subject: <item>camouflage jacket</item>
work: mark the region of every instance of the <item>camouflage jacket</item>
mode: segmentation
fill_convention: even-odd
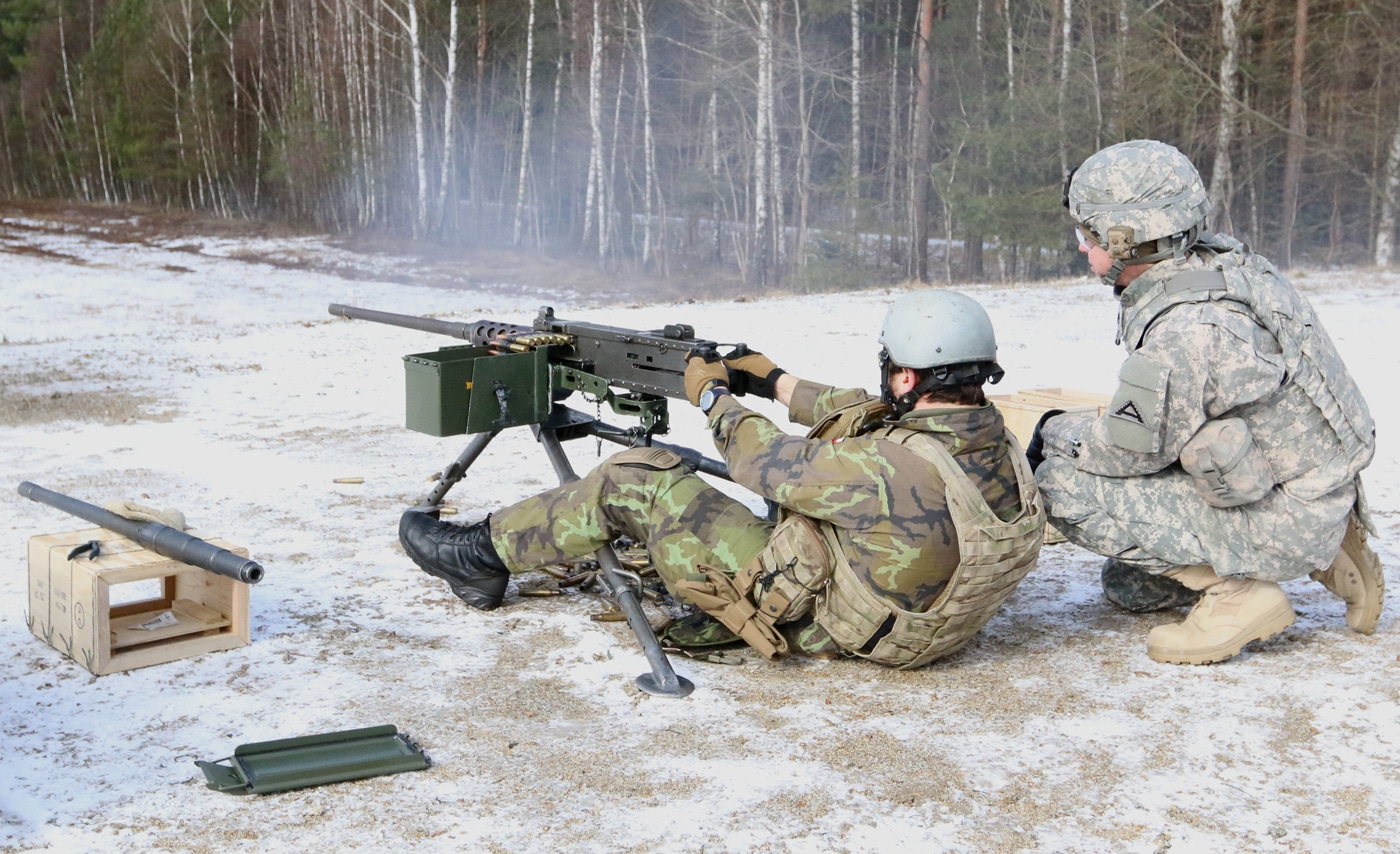
[[[879,439],[861,437],[829,442],[792,435],[727,395],[710,411],[709,426],[734,481],[793,512],[833,524],[853,570],[870,588],[904,610],[925,612],[942,591],[959,562],[959,543],[946,501],[944,484],[936,469],[913,451]],[[904,415],[898,426],[931,434],[941,441],[999,517],[1013,519],[1021,510],[1015,473],[1001,415],[991,404],[982,407],[920,410]],[[795,423],[809,426],[834,410],[870,397],[862,390],[841,390],[801,380],[793,394],[788,414]]]
[[[1244,416],[1282,483],[1291,481],[1301,497],[1314,497],[1347,483],[1370,458],[1374,431],[1364,403],[1309,305],[1271,266],[1229,238],[1213,237],[1181,263],[1159,262],[1143,273],[1121,295],[1120,337],[1130,355],[1119,372],[1120,386],[1105,415],[1095,418],[1073,416],[1051,419],[1042,429],[1047,455],[1069,456],[1080,471],[1114,477],[1152,474],[1178,462],[1183,448],[1208,420]],[[1329,421],[1341,428],[1349,442],[1339,441]],[[1259,317],[1266,312],[1276,329],[1272,332]]]

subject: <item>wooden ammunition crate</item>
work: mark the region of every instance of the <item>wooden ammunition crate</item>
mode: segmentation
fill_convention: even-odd
[[[1002,414],[1006,425],[1024,448],[1029,444],[1037,424],[1045,412],[1057,408],[1068,413],[1090,412],[1102,416],[1111,400],[1111,396],[1076,390],[1055,387],[1023,390],[1009,395],[987,395]],[[1052,525],[1046,525],[1045,543],[1056,544],[1065,542],[1065,536]]]
[[[1060,409],[1069,413],[1092,412],[1100,416],[1104,413],[1111,398],[1107,395],[1055,387],[1023,390],[1009,395],[988,395],[989,399],[995,404],[1002,414],[1007,426],[1024,447],[1029,443],[1037,423],[1045,412],[1054,409]]]
[[[30,537],[28,548],[30,588],[28,621],[33,634],[96,675],[104,675],[243,646],[250,642],[248,585],[162,556],[104,528]],[[92,561],[84,554],[68,560],[73,549],[94,540],[100,542],[100,556]],[[148,581],[131,589],[148,598],[112,605],[112,600],[125,598],[117,586]],[[217,539],[207,540],[245,558],[248,551]],[[185,532],[203,538],[197,531]]]

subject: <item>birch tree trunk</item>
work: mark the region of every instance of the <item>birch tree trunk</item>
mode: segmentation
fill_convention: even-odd
[[[1067,180],[1069,173],[1068,136],[1065,116],[1071,52],[1073,38],[1072,23],[1073,0],[1062,0],[1061,43],[1061,57],[1057,96],[1057,117],[1059,137],[1059,151],[1062,179]]]
[[[1304,111],[1303,74],[1306,55],[1306,43],[1308,16],[1308,0],[1297,0],[1293,60],[1293,74],[1290,98],[1290,116],[1284,175],[1282,225],[1282,248],[1278,264],[1285,269],[1292,266],[1293,233],[1296,221],[1306,127]]]
[[[1129,28],[1128,0],[1119,0],[1116,19],[1117,23],[1116,53],[1112,81],[1112,104],[1106,124],[1106,134],[1110,142],[1118,142],[1121,131],[1120,117],[1123,110],[1126,81],[1125,68],[1128,47],[1127,43]]]
[[[769,166],[770,126],[772,93],[771,56],[771,0],[759,0],[757,32],[758,68],[754,165],[754,225],[751,273],[754,283],[762,287],[768,283],[771,254],[768,205],[770,173]]]
[[[1090,5],[1086,5],[1084,17],[1084,30],[1091,76],[1092,92],[1095,111],[1095,127],[1093,147],[1096,151],[1103,147],[1102,141],[1105,124],[1105,118],[1097,52],[1094,18],[1094,8]]]
[[[933,67],[930,45],[934,18],[934,0],[920,0],[918,8],[917,31],[917,62],[918,76],[913,123],[913,153],[911,207],[912,222],[910,272],[918,282],[928,282],[928,244],[930,232],[928,207],[931,178],[932,130],[931,107]]]
[[[529,0],[528,10],[524,83],[522,102],[523,118],[519,170],[512,236],[513,245],[521,246],[523,215],[525,204],[527,174],[530,163],[530,151],[533,114],[532,103],[532,79],[534,38],[536,11],[536,0]]]
[[[454,143],[456,92],[456,69],[459,44],[459,0],[451,0],[450,8],[446,74],[443,83],[444,91],[443,140],[439,189],[437,205],[437,221],[439,231],[447,224],[449,217],[447,204],[455,159]],[[531,0],[531,13],[533,17],[533,0]],[[526,119],[528,123],[529,112],[527,108]]]
[[[857,221],[861,178],[862,157],[861,144],[861,98],[862,74],[860,0],[850,0],[851,42],[851,158],[849,173],[848,214],[854,229]],[[804,124],[803,145],[807,143],[807,120],[804,113]]]
[[[1005,20],[1006,34],[1006,42],[1005,46],[1006,58],[1007,96],[1008,103],[1014,105],[1015,99],[1015,47],[1013,20],[1011,10],[1010,0],[1003,0],[1003,12]]]
[[[889,153],[885,166],[885,185],[884,202],[887,215],[893,218],[899,193],[900,175],[897,140],[902,139],[899,105],[899,95],[901,88],[901,79],[898,47],[900,27],[890,27],[887,51],[890,60],[889,67],[886,133]],[[894,20],[900,19],[901,0],[892,0]],[[890,242],[892,263],[894,263],[894,248],[897,244],[892,235]]]
[[[1210,227],[1213,231],[1231,233],[1233,229],[1230,207],[1233,191],[1233,176],[1230,150],[1239,112],[1237,93],[1237,80],[1239,49],[1237,22],[1242,0],[1222,0],[1222,55],[1219,80],[1220,92],[1220,122],[1217,136],[1215,156],[1208,195],[1211,205]]]
[[[197,209],[199,200],[196,192],[196,183],[189,178],[187,163],[192,157],[186,137],[186,122],[191,120],[186,113],[191,111],[192,92],[186,92],[181,81],[180,70],[172,65],[168,69],[162,61],[158,66],[159,73],[170,87],[177,144],[176,155],[181,167],[188,207]],[[180,30],[167,13],[166,28],[173,43],[179,46],[184,44]],[[59,23],[60,45],[63,45],[63,34],[62,17],[60,13]],[[82,193],[81,197],[86,199],[85,187],[75,184],[75,189]],[[65,80],[68,78],[65,55]]]
[[[984,140],[991,140],[991,129],[988,102],[988,84],[985,65],[986,49],[985,24],[986,0],[976,0],[974,56],[976,65],[979,103],[978,111],[981,116],[981,129]],[[963,254],[965,278],[975,281],[982,279],[984,274],[984,245],[982,226],[978,224],[968,229],[964,237]],[[990,144],[984,141],[978,153],[983,159],[982,165],[988,175],[992,174]],[[990,181],[973,180],[973,193],[984,188],[989,199],[993,197],[994,191]]]
[[[486,12],[486,0],[478,0],[477,11],[477,32],[474,119],[470,168],[471,208],[474,220],[479,224],[481,220],[484,190],[483,171],[483,142],[486,132],[484,117],[486,97],[485,93],[486,59],[488,44],[488,20]]]
[[[1392,264],[1397,215],[1397,207],[1400,203],[1400,111],[1398,111],[1395,129],[1381,182],[1381,207],[1375,245],[1374,262],[1376,266],[1384,269]]]
[[[411,54],[412,89],[411,102],[414,125],[414,155],[417,182],[416,193],[416,205],[413,222],[413,233],[415,237],[421,237],[427,233],[429,219],[428,202],[429,194],[427,181],[426,118],[424,99],[424,68],[425,60],[422,49],[416,5],[416,0],[408,0],[408,32]]]
[[[648,37],[644,4],[645,0],[637,0],[636,7],[640,63],[640,85],[642,97],[644,132],[644,234],[642,260],[644,266],[651,264],[653,253],[653,198],[660,195],[657,176],[650,82],[650,67],[648,47]],[[662,247],[666,246],[664,204],[657,204],[661,211],[661,217],[658,224],[659,242]],[[661,254],[661,268],[665,268],[664,247]]]
[[[622,105],[626,91],[625,81],[626,69],[625,56],[628,8],[624,4],[620,9],[620,19],[617,23],[617,31],[622,34],[622,43],[620,47],[612,124],[612,134],[611,145],[607,152],[607,166],[605,170],[600,167],[599,225],[606,223],[606,229],[600,232],[600,237],[606,236],[607,242],[599,242],[600,261],[605,261],[614,248],[614,243],[620,241],[620,226],[617,215],[616,193],[617,183],[617,164],[622,126]],[[604,53],[606,54],[608,39],[607,31],[604,29]]]
[[[768,65],[768,87],[769,166],[771,174],[768,183],[770,195],[769,211],[771,236],[768,244],[772,251],[769,281],[775,284],[781,277],[781,272],[787,260],[788,246],[785,239],[784,172],[783,149],[778,118],[778,107],[781,97],[777,72],[777,50],[781,43],[781,37],[775,30],[775,20],[770,17],[770,47]],[[782,12],[780,8],[769,12],[775,14]]]
[[[78,122],[78,114],[74,95],[72,77],[69,65],[63,4],[59,3],[57,8],[58,14],[57,18],[59,42],[59,47],[67,106],[72,126],[76,129]],[[86,201],[92,200],[86,180],[74,180],[73,186],[79,193],[79,197]]]
[[[601,69],[603,50],[601,11],[599,0],[593,0],[593,15],[591,45],[589,111],[591,131],[588,189],[589,217],[593,215],[595,201],[598,232],[598,255],[600,263],[604,258],[607,242],[607,223],[605,211],[603,185],[605,178],[603,166],[602,92]],[[585,220],[585,237],[589,229],[589,219]]]
[[[641,266],[646,267],[651,264],[651,196],[657,180],[657,150],[651,136],[651,66],[647,52],[647,9],[643,4],[646,0],[637,0],[637,84],[641,91],[641,157],[643,161],[643,188],[641,192]]]
[[[802,43],[802,16],[800,3],[793,6],[795,16],[794,39],[796,54],[798,93],[799,145],[796,172],[797,221],[795,232],[795,267],[806,267],[810,192],[811,158],[811,107],[808,100],[805,61]],[[858,174],[858,118],[853,118],[853,152],[857,159],[851,166],[852,181]],[[859,252],[859,237],[857,233],[854,248]],[[858,115],[858,106],[853,106],[853,116]],[[856,9],[856,0],[852,0],[852,9]],[[850,212],[854,223],[854,206]],[[853,86],[853,92],[859,87]]]
[[[569,45],[569,40],[561,37],[556,62],[556,72],[553,89],[551,125],[550,154],[548,164],[550,172],[550,189],[552,198],[557,202],[562,196],[559,182],[557,157],[559,134],[559,124],[566,49]],[[561,34],[564,30],[564,22],[560,0],[554,0],[556,27]]]
[[[721,164],[717,93],[712,89],[709,97],[708,112],[710,131],[710,174],[712,194],[711,207],[711,223],[713,230],[713,262],[717,264],[721,262],[723,257],[723,237],[722,212],[720,188]]]

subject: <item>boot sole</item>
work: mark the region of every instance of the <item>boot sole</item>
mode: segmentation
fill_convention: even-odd
[[[1354,549],[1345,540],[1343,547],[1328,570],[1311,573],[1310,577],[1322,585],[1331,593],[1347,603],[1345,619],[1351,629],[1359,633],[1369,635],[1374,633],[1384,606],[1385,583],[1383,571],[1377,555],[1364,542]],[[1350,588],[1364,591],[1360,602],[1346,601],[1341,578],[1352,577],[1358,582]]]
[[[454,595],[467,604],[479,610],[488,611],[498,608],[503,602],[510,579],[509,575],[481,580],[466,584],[460,579],[427,566],[406,550],[411,560],[426,574],[446,582]]]
[[[1346,621],[1349,627],[1359,633],[1370,635],[1375,631],[1383,608],[1385,589],[1384,575],[1377,555],[1363,541],[1355,554],[1344,552],[1354,566],[1362,587],[1367,593],[1362,602],[1355,605],[1348,603],[1346,614]]]
[[[460,578],[441,571],[430,565],[420,558],[418,552],[401,538],[400,543],[406,555],[420,570],[433,577],[446,582],[455,596],[467,604],[479,610],[488,611],[498,608],[503,602],[510,577],[508,573],[498,578],[487,578],[465,582]]]
[[[1148,646],[1149,659],[1162,663],[1196,665],[1203,665],[1222,662],[1238,655],[1244,646],[1252,642],[1269,640],[1293,625],[1296,619],[1296,615],[1289,603],[1283,602],[1248,627],[1235,638],[1243,638],[1208,648],[1191,651],[1154,648]]]

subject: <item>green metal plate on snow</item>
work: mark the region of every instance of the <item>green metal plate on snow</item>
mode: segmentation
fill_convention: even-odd
[[[421,749],[391,724],[319,735],[240,745],[233,756],[215,762],[195,761],[204,773],[209,789],[236,794],[262,794],[426,768],[431,764]]]

